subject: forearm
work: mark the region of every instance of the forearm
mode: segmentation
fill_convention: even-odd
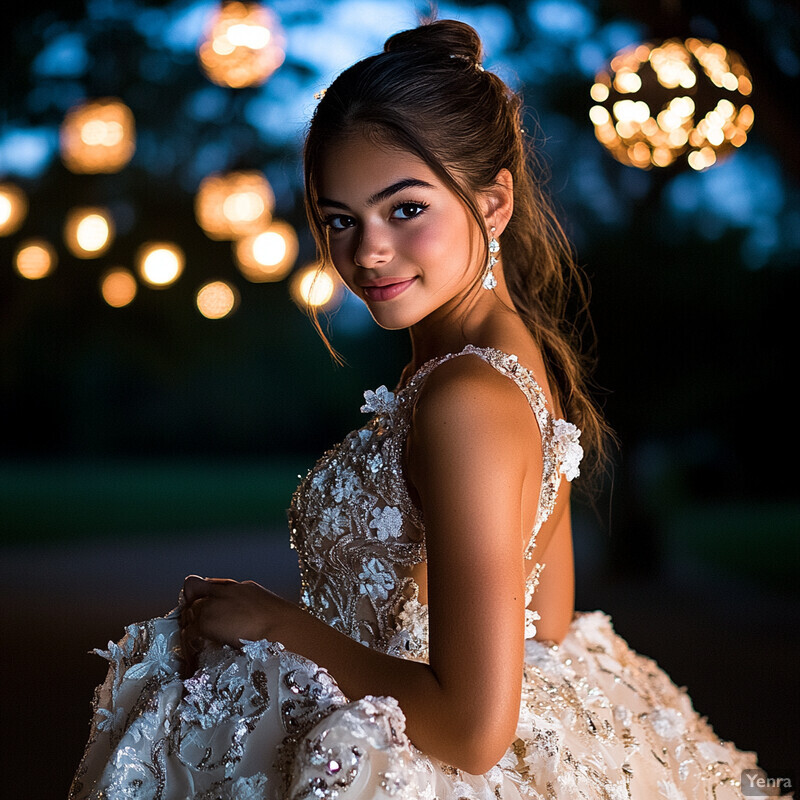
[[[486,690],[466,692],[456,681],[449,687],[429,664],[394,657],[366,647],[304,611],[297,609],[306,618],[283,629],[280,640],[286,648],[310,659],[329,671],[345,694],[353,700],[369,695],[395,697],[406,717],[406,732],[414,745],[427,754],[469,771],[481,771],[469,752],[474,740],[481,747],[492,734],[491,709],[485,708]]]
[[[466,601],[444,613],[442,626],[430,626],[436,647],[432,647],[430,664],[392,657],[366,647],[339,632],[295,604],[285,600],[254,583],[190,576],[184,583],[186,606],[182,613],[182,641],[186,648],[199,639],[237,646],[244,640],[269,639],[329,670],[347,696],[355,701],[367,695],[395,697],[406,716],[408,737],[425,753],[472,773],[483,772],[499,760],[512,739],[519,713],[522,656],[504,643],[522,641],[521,614],[509,613],[485,601],[478,607]]]

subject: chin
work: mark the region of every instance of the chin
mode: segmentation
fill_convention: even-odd
[[[373,308],[369,308],[371,316],[378,326],[385,330],[402,330],[407,329],[420,320],[410,315],[396,312],[391,314],[386,311],[377,311]]]
[[[392,324],[388,322],[381,320],[372,317],[378,326],[384,330],[390,331],[401,330],[406,330],[411,327],[412,323],[396,323]]]

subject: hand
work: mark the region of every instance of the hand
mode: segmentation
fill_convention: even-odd
[[[255,640],[273,637],[278,629],[277,622],[285,617],[288,611],[296,607],[252,581],[239,582],[228,579],[204,579],[192,574],[184,582],[184,607],[181,613],[181,634],[182,648],[189,673],[194,672],[197,654],[207,642],[240,647],[240,639]]]

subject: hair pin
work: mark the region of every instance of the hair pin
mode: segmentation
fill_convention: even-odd
[[[483,66],[478,62],[473,60],[467,56],[462,54],[450,54],[450,59],[458,59],[464,61],[477,70],[481,72],[485,72]]]

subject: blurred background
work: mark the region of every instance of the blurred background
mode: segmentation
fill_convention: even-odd
[[[414,25],[430,6],[403,0],[275,0],[267,4],[216,3],[207,0],[65,0],[8,3],[3,13],[0,121],[0,516],[3,555],[0,588],[4,792],[16,797],[64,797],[86,740],[92,689],[104,677],[104,662],[87,651],[121,637],[125,624],[169,611],[186,573],[255,579],[290,597],[296,595],[296,563],[287,543],[285,515],[295,484],[322,451],[360,423],[361,392],[394,381],[409,355],[405,334],[381,331],[331,276],[309,283],[315,252],[303,218],[300,149],[317,93],[351,62],[379,50],[388,34]],[[592,285],[600,400],[622,443],[596,499],[576,507],[577,608],[606,610],[633,648],[655,658],[689,694],[720,736],[756,752],[772,776],[798,777],[798,538],[800,526],[791,376],[797,370],[796,330],[800,267],[800,115],[796,98],[800,69],[800,10],[791,0],[663,0],[509,0],[438,4],[438,14],[472,23],[486,42],[486,65],[525,94],[527,128],[549,177],[549,186]],[[309,296],[347,366],[334,365],[301,308]]]

